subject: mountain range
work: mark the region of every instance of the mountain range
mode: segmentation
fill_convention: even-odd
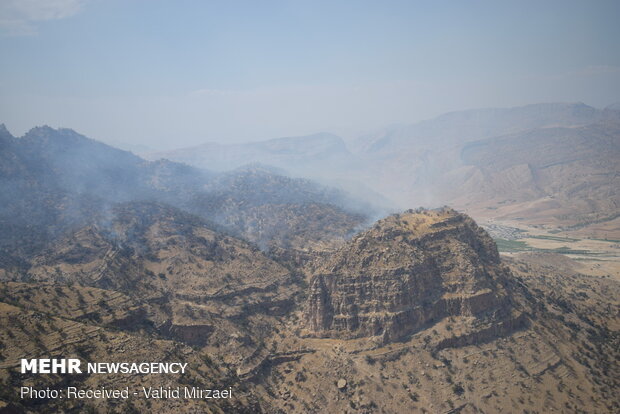
[[[332,239],[340,239],[368,221],[371,214],[378,214],[370,204],[354,199],[342,191],[324,186],[306,179],[283,176],[272,169],[254,165],[223,173],[217,173],[165,160],[149,162],[131,153],[113,148],[66,129],[55,130],[48,127],[36,127],[20,138],[14,138],[3,125],[0,129],[0,142],[2,158],[1,174],[0,247],[13,257],[27,256],[58,236],[68,228],[80,228],[93,216],[105,218],[113,204],[131,201],[162,202],[188,211],[232,233],[243,236],[267,249],[271,245],[279,247],[292,247],[290,237],[291,226],[305,226],[307,239],[328,245]],[[314,227],[304,225],[309,210],[315,214]]]
[[[613,105],[601,110],[579,103],[550,103],[511,108],[470,110],[450,113],[411,125],[400,125],[361,136],[346,143],[338,137],[325,133],[308,136],[230,145],[212,144],[160,153],[144,154],[149,159],[165,158],[198,166],[212,165],[221,168],[256,162],[273,165],[295,175],[310,177],[344,188],[357,195],[374,193],[370,200],[397,210],[414,205],[439,206],[447,204],[467,211],[478,219],[495,218],[525,218],[536,224],[546,223],[561,227],[581,226],[608,221],[618,234],[617,214],[620,203],[617,181],[620,152],[620,112]]]
[[[0,130],[0,326],[0,412],[104,412],[377,413],[615,412],[619,411],[620,287],[617,279],[580,273],[578,262],[556,253],[530,252],[520,255],[500,255],[495,240],[469,216],[449,207],[391,212],[355,194],[308,179],[284,175],[280,165],[249,164],[224,172],[166,160],[148,160],[97,142],[68,129],[35,128],[17,139],[2,126]],[[553,123],[584,121],[577,125],[552,125],[534,118],[535,109],[523,109],[524,116],[507,111],[488,137],[457,144],[437,142],[437,153],[429,142],[425,162],[456,150],[460,168],[478,169],[483,176],[477,185],[470,175],[457,176],[475,191],[507,197],[495,181],[527,161],[537,191],[527,195],[536,199],[552,191],[573,199],[587,193],[597,203],[586,203],[593,212],[613,210],[616,132],[612,113],[569,104],[550,108]],[[196,386],[206,388],[234,388],[232,400],[127,399],[123,400],[20,399],[15,391],[24,386],[60,388],[69,385],[89,388]],[[64,356],[89,361],[187,361],[189,372],[181,377],[104,375],[30,375],[18,373],[19,359]],[[373,153],[374,170],[388,177],[396,153],[406,143],[414,153],[417,146],[394,133],[349,151],[330,136],[283,142],[301,149],[290,158],[334,145],[356,163]],[[532,120],[530,132],[509,130],[507,125],[529,116]],[[591,216],[578,204],[570,217],[610,221],[610,216]],[[534,191],[527,180],[514,180],[515,192]],[[401,165],[401,175],[426,168],[413,163]],[[468,123],[469,115],[448,115],[454,125]],[[262,147],[276,152],[278,142]]]

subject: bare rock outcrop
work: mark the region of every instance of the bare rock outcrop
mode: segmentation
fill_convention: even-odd
[[[509,275],[502,265],[494,242],[472,219],[451,209],[446,208],[439,210],[419,210],[391,216],[378,222],[369,230],[357,236],[327,259],[315,266],[305,311],[306,328],[313,336],[347,338],[378,336],[385,342],[397,339],[422,328],[425,324],[451,316],[469,317],[475,323],[477,319],[487,325],[494,321],[500,322],[510,314],[510,301],[504,286]]]

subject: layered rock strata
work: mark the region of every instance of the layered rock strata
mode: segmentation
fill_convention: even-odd
[[[509,273],[501,264],[495,243],[472,219],[451,209],[446,208],[439,210],[419,210],[391,216],[378,222],[369,230],[358,235],[314,269],[305,311],[306,328],[315,336],[349,338],[379,335],[385,341],[393,340],[414,332],[429,323],[450,316],[461,316],[487,323],[494,320],[500,321],[510,315],[510,305],[505,286]]]

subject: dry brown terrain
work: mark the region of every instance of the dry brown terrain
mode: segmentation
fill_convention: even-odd
[[[509,125],[500,125],[480,142],[477,117],[454,115],[453,139],[443,143],[453,157],[464,157],[472,174],[464,174],[453,183],[479,192],[457,205],[471,216],[447,208],[408,210],[368,225],[363,202],[348,210],[351,200],[338,191],[255,167],[218,175],[167,161],[153,163],[89,140],[69,130],[36,129],[19,139],[1,133],[0,182],[9,190],[0,196],[0,411],[24,413],[140,412],[341,413],[616,413],[620,411],[620,274],[614,172],[596,175],[607,167],[595,160],[616,135],[594,130],[599,146],[584,145],[602,115],[571,105],[559,108],[560,118],[573,114],[557,125],[532,123],[533,132],[523,132],[521,117],[508,110]],[[234,399],[216,401],[130,398],[126,400],[20,400],[16,390],[30,384],[45,387],[193,386],[234,389]],[[190,364],[187,375],[34,375],[18,373],[19,359],[38,357],[77,357],[84,361],[181,361]],[[413,174],[418,181],[395,186],[405,193],[436,172],[424,169],[440,156],[413,145],[407,132],[368,143],[376,151],[401,157],[385,173]],[[538,164],[522,167],[529,151],[509,151],[512,158],[497,160],[491,155],[513,146],[512,139],[539,149],[533,155]],[[570,159],[570,151],[554,151],[565,136],[579,146],[579,160]],[[470,141],[479,141],[464,155],[453,144],[466,132]],[[427,124],[421,132],[442,132]],[[599,177],[587,186],[589,173]],[[573,126],[575,109],[581,122]],[[579,202],[569,211],[571,197]],[[405,143],[412,152],[398,150]]]
[[[29,412],[82,412],[87,409],[103,412],[207,412],[382,413],[423,412],[498,413],[612,413],[618,411],[620,306],[620,284],[616,279],[581,273],[582,264],[557,253],[527,252],[498,256],[494,243],[472,220],[451,210],[409,212],[386,218],[331,253],[324,252],[304,267],[309,286],[302,281],[288,285],[291,307],[283,312],[276,295],[249,296],[246,305],[258,300],[252,311],[242,314],[234,296],[253,289],[235,255],[221,257],[223,267],[233,274],[227,298],[200,300],[182,288],[212,274],[190,270],[201,262],[196,246],[179,248],[196,234],[210,235],[199,227],[179,233],[188,222],[177,216],[175,224],[156,213],[143,233],[153,259],[186,263],[191,266],[170,267],[166,277],[183,277],[184,282],[166,302],[149,300],[154,294],[122,290],[122,286],[104,288],[59,283],[60,278],[43,280],[39,270],[39,282],[2,282],[0,290],[1,348],[0,376],[4,383],[2,399],[6,405]],[[181,378],[158,375],[132,377],[97,375],[70,380],[85,387],[195,384],[235,388],[235,399],[212,402],[176,400],[80,401],[52,401],[39,405],[17,399],[12,391],[22,384],[58,386],[68,379],[58,376],[21,376],[15,372],[18,359],[40,355],[76,356],[88,360],[136,361],[145,359],[189,362],[190,374]],[[333,319],[328,330],[310,322],[325,319],[312,287],[319,276],[331,287],[319,304],[331,303]],[[75,242],[70,239],[56,247],[56,263],[67,278],[77,265],[59,264],[60,257],[69,258]],[[420,291],[419,302],[401,301],[416,294],[401,296],[389,286],[406,282]],[[243,252],[243,243],[221,237],[218,242]],[[119,235],[131,221],[120,220]],[[423,299],[437,295],[434,303]]]

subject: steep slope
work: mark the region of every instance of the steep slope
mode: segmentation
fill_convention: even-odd
[[[447,204],[466,210],[477,219],[520,219],[539,225],[543,223],[557,228],[570,228],[609,221],[618,216],[617,175],[620,113],[612,108],[598,109],[582,104],[556,104],[531,105],[513,108],[460,111],[443,115],[434,119],[407,126],[394,127],[359,139],[351,143],[351,148],[367,165],[364,181],[372,187],[379,188],[389,197],[406,206],[414,204],[438,205]]]
[[[150,203],[129,203],[112,208],[112,215],[105,221],[95,223],[61,239],[32,260],[30,267],[21,279],[33,283],[74,284],[121,292],[141,303],[149,304],[150,318],[160,333],[190,343],[203,346],[210,342],[211,335],[228,337],[234,330],[227,321],[231,319],[247,320],[263,314],[273,316],[284,312],[291,307],[297,290],[288,271],[245,242],[214,231],[199,218],[167,206]],[[212,341],[223,345],[227,341]]]
[[[174,411],[211,413],[230,412],[254,413],[260,411],[255,398],[244,386],[237,383],[234,372],[210,359],[209,355],[177,342],[156,338],[143,333],[139,335],[99,326],[90,321],[77,320],[67,315],[56,315],[48,309],[41,311],[28,309],[29,301],[14,298],[11,305],[0,299],[0,341],[2,345],[0,363],[0,411],[12,413],[154,412],[161,413]],[[78,358],[84,361],[97,361],[116,362],[139,361],[185,362],[193,368],[183,375],[151,374],[146,383],[143,376],[114,374],[102,375],[23,375],[19,373],[19,359],[24,358],[50,358]],[[216,388],[225,389],[234,385],[236,392],[236,398],[228,400],[191,399],[187,400],[131,398],[127,399],[88,398],[40,399],[18,398],[20,386],[30,386],[36,389],[61,389],[72,386],[82,389],[121,389],[127,387],[140,393],[143,386],[175,388],[181,383],[206,388]],[[89,291],[73,286],[68,291],[88,297]],[[61,300],[63,296],[54,296],[56,290],[50,288],[48,298]]]
[[[273,174],[270,169],[259,166],[249,166],[223,174],[206,184],[204,193],[197,194],[186,204],[186,208],[195,213],[208,212],[209,218],[229,229],[241,237],[257,244],[264,250],[291,250],[299,254],[307,253],[310,246],[319,251],[331,249],[359,228],[368,222],[368,217],[378,213],[371,205],[352,198],[342,191],[322,186],[306,179],[292,178]]]
[[[260,397],[269,412],[422,412],[469,413],[535,412],[615,413],[620,405],[616,391],[620,383],[618,372],[618,281],[600,280],[555,268],[551,257],[540,258],[543,266],[510,260],[508,268],[501,261],[491,239],[467,217],[448,209],[410,212],[386,218],[310,269],[312,280],[304,310],[288,323],[293,334],[281,332],[274,362],[253,373],[254,380],[278,398]],[[305,331],[298,329],[300,321],[307,327]]]
[[[544,205],[528,209],[521,209],[520,213],[531,221],[542,218],[548,219],[550,215],[575,223],[584,223],[607,220],[617,217],[620,210],[620,195],[618,185],[618,178],[620,174],[620,122],[607,122],[572,128],[552,128],[538,129],[467,144],[463,147],[461,156],[464,163],[475,168],[476,174],[463,182],[454,177],[454,184],[461,189],[455,191],[463,204],[500,208],[495,217],[500,217],[504,214],[506,200],[512,200],[510,204],[529,202],[541,199],[546,201]]]
[[[149,163],[128,152],[115,149],[66,129],[55,130],[48,127],[38,127],[31,130],[21,138],[13,138],[5,129],[0,170],[0,248],[17,257],[28,257],[37,252],[49,242],[62,235],[65,231],[77,229],[94,217],[104,214],[111,204],[124,201],[146,199],[173,202],[183,199],[183,194],[198,191],[202,182],[211,177],[208,172],[181,165],[164,162]]]
[[[168,162],[148,162],[129,152],[120,150],[88,138],[69,129],[55,129],[45,126],[31,129],[23,137],[11,139],[11,151],[19,166],[15,173],[8,172],[3,178],[22,179],[28,177],[43,185],[53,186],[75,194],[84,194],[97,195],[108,202],[113,202],[155,198],[172,200],[185,192],[197,190],[214,175],[208,171]],[[23,174],[24,168],[29,170],[29,175]]]
[[[348,337],[379,336],[383,342],[392,341],[419,330],[427,323],[449,317],[474,317],[476,324],[505,324],[504,318],[511,318],[509,300],[505,286],[509,277],[501,265],[495,245],[488,235],[469,218],[449,209],[437,211],[410,211],[381,220],[369,230],[357,236],[314,269],[306,310],[306,321],[309,331],[320,336]]]
[[[612,219],[618,214],[618,201],[613,180],[618,157],[617,148],[620,113],[611,106],[601,110],[581,103],[546,103],[510,108],[477,109],[447,113],[436,118],[409,125],[394,126],[348,141],[348,150],[344,152],[342,143],[323,135],[274,140],[230,146],[210,146],[202,150],[173,152],[169,155],[195,165],[205,165],[215,158],[232,159],[239,155],[244,162],[266,162],[306,176],[328,178],[333,182],[348,183],[347,189],[355,188],[351,183],[362,183],[365,190],[359,194],[376,192],[401,209],[414,205],[438,206],[448,204],[466,210],[478,220],[495,216],[503,218],[531,218],[536,225],[545,220],[556,227],[580,226]],[[581,200],[576,203],[567,203],[566,200]],[[578,160],[565,157],[577,156]]]
[[[195,176],[193,168],[166,161],[151,163],[125,154],[109,164],[103,153],[93,157],[93,165],[70,158],[58,163],[65,148],[87,146],[71,157],[100,148],[70,134],[36,136],[26,147],[0,127],[0,184],[17,192],[2,194],[0,233],[6,250],[0,252],[0,409],[36,412],[174,412],[449,412],[591,412],[619,412],[619,284],[614,279],[585,276],[556,265],[556,257],[524,255],[502,261],[491,238],[468,217],[451,209],[410,211],[388,217],[350,239],[364,218],[343,207],[352,201],[342,194],[306,180],[287,178],[259,166],[216,175]],[[591,125],[572,128],[545,128],[549,136],[514,134],[509,137],[535,147],[538,154],[522,153],[504,138],[476,143],[463,156],[480,177],[487,171],[509,171],[513,183],[531,179],[542,192],[554,188],[539,180],[549,168],[573,163],[594,169],[613,161],[615,154],[597,155],[597,148],[613,143],[616,135],[595,134]],[[60,387],[69,384],[86,387],[171,386],[234,387],[235,399],[228,401],[137,400],[125,401],[19,401],[13,391],[22,385]],[[73,356],[92,361],[188,361],[190,373],[179,377],[151,376],[21,376],[16,368],[20,357]],[[546,139],[558,148],[563,142],[557,131],[575,145],[577,160],[567,151],[544,150]],[[102,175],[102,185],[84,186],[74,169],[93,179]],[[24,247],[30,234],[44,234],[35,250]],[[502,148],[510,148],[504,162],[491,156]],[[139,177],[115,177],[116,168]],[[546,151],[554,156],[552,165],[548,165]],[[601,165],[588,163],[599,155]],[[535,160],[522,168],[524,158]],[[576,195],[585,187],[577,182]]]
[[[2,150],[0,161],[0,251],[4,251],[7,262],[18,262],[37,254],[49,243],[64,234],[85,226],[94,217],[104,217],[115,203],[130,201],[153,201],[165,203],[188,210],[201,217],[220,224],[236,234],[266,247],[271,245],[289,249],[296,248],[284,239],[295,238],[294,230],[304,208],[311,206],[332,222],[345,215],[350,224],[323,232],[318,229],[314,234],[314,241],[330,239],[327,244],[343,239],[357,226],[368,219],[359,212],[367,207],[339,191],[322,186],[308,180],[288,178],[266,168],[253,167],[220,174],[165,160],[146,161],[128,152],[113,148],[66,129],[55,130],[48,127],[31,129],[24,137],[14,138],[4,129],[0,130],[0,143]],[[273,217],[278,210],[283,212],[276,222],[265,220],[260,231],[255,231],[254,219],[270,213]],[[312,238],[313,234],[306,232],[307,238]]]
[[[480,218],[486,207],[499,207],[497,203],[502,202],[508,215],[512,217],[529,217],[531,212],[520,202],[538,200],[538,209],[548,217],[574,215],[572,225],[581,215],[598,214],[602,217],[614,215],[613,206],[604,202],[606,192],[614,191],[608,180],[603,182],[600,177],[608,175],[617,163],[618,125],[620,121],[620,112],[609,109],[596,109],[580,103],[576,104],[540,104],[514,108],[474,110],[451,113],[412,125],[389,129],[353,142],[352,147],[373,171],[366,180],[373,187],[383,186],[388,196],[407,205],[423,203],[433,205],[448,204],[467,209]],[[559,196],[571,198],[588,198],[587,202],[572,205],[560,212],[545,198]],[[601,194],[589,194],[581,188],[591,179],[593,186],[601,188]],[[486,169],[476,163],[485,157],[485,167],[495,167]],[[579,177],[577,185],[572,184],[573,177]],[[602,157],[610,162],[599,162]]]
[[[358,202],[363,202],[391,209],[393,203],[381,194],[381,189],[372,190],[357,174],[370,166],[358,157],[350,152],[342,138],[328,133],[319,133],[314,135],[281,138],[236,144],[227,144],[209,143],[194,147],[154,153],[141,153],[143,157],[150,160],[167,159],[210,170],[227,171],[231,169],[244,168],[249,165],[272,169],[278,174],[309,178],[333,187],[340,188],[355,196]],[[344,205],[345,209],[352,207],[350,203]],[[360,207],[357,211],[364,211]]]
[[[146,354],[159,361],[188,361],[191,371],[182,377],[149,376],[149,386],[173,386],[234,387],[235,398],[229,401],[133,400],[117,403],[118,411],[259,412],[381,412],[390,413],[413,412],[616,412],[620,404],[616,391],[620,383],[617,353],[619,317],[617,298],[620,286],[615,280],[591,278],[553,267],[554,260],[522,258],[503,264],[491,239],[470,218],[447,208],[434,211],[421,210],[390,216],[305,268],[312,276],[310,287],[243,241],[215,232],[201,219],[167,206],[150,203],[133,203],[118,205],[106,221],[94,223],[60,242],[37,258],[25,282],[0,282],[0,402],[40,412],[110,410],[105,401],[39,401],[36,406],[3,392],[23,384],[56,387],[69,383],[85,387],[143,386],[146,380],[139,376],[32,377],[15,375],[18,358],[51,355],[77,356],[85,360],[143,361]],[[124,253],[109,254],[110,248]]]

